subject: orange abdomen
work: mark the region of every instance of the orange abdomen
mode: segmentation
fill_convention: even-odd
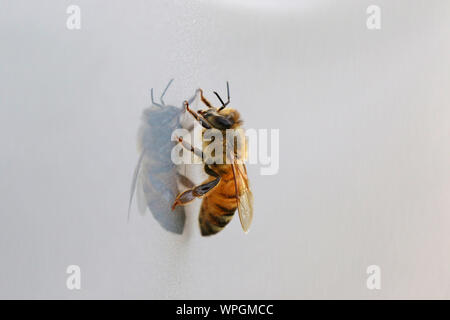
[[[231,177],[228,173],[227,175],[222,176],[221,180],[217,186],[208,194],[203,198],[199,218],[200,229],[203,236],[212,235],[217,233],[223,229],[231,220],[237,208],[235,184],[231,173]]]

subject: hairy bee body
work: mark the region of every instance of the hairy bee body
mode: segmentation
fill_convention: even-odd
[[[236,137],[239,141],[231,146],[226,139],[226,130],[221,130],[223,141],[223,147],[222,164],[214,163],[208,166],[221,177],[220,181],[217,186],[206,195],[203,198],[199,216],[199,222],[201,233],[204,236],[216,234],[224,228],[232,219],[237,208],[235,179],[232,170],[232,159],[229,159],[230,149],[234,147],[233,153],[236,154],[238,153],[243,154],[245,146],[244,136],[242,135]],[[219,115],[229,117],[234,123],[230,129],[235,130],[239,130],[242,123],[239,113],[233,109],[229,108],[221,111]],[[205,150],[212,141],[207,140],[203,137],[203,150]],[[209,177],[204,183],[214,180],[214,177]],[[211,156],[216,156],[213,151]]]
[[[188,204],[196,198],[202,198],[202,202],[199,217],[199,224],[202,236],[206,236],[215,234],[222,230],[231,220],[236,210],[238,210],[241,224],[244,232],[248,232],[253,216],[253,196],[249,186],[246,168],[243,162],[246,157],[246,141],[244,132],[241,128],[242,121],[238,111],[227,107],[230,101],[229,86],[227,82],[228,101],[225,103],[216,92],[214,92],[223,105],[216,109],[203,95],[203,91],[199,89],[202,101],[209,109],[196,111],[189,109],[189,102],[185,101],[186,110],[204,127],[202,134],[203,145],[202,150],[197,149],[181,137],[176,137],[183,147],[202,159],[205,164],[204,168],[209,177],[201,184],[193,187],[179,194],[173,203],[172,209]]]
[[[229,168],[225,170],[229,171],[221,175],[221,180],[217,186],[207,195],[203,199],[201,206],[199,217],[199,222],[201,234],[205,236],[215,234],[222,230],[232,219],[237,208],[236,197],[235,198],[236,191],[234,183],[234,179],[231,170],[231,164]],[[214,179],[208,179],[209,182]]]

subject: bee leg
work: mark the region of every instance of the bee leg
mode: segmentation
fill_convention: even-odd
[[[189,203],[198,197],[202,197],[212,190],[213,188],[217,186],[221,179],[221,177],[215,172],[206,165],[205,164],[205,169],[206,173],[210,175],[215,177],[215,179],[202,184],[195,187],[187,190],[179,194],[175,200],[172,206],[172,211],[179,205],[185,205]]]
[[[181,143],[184,148],[190,151],[202,159],[204,159],[204,156],[203,151],[197,148],[196,148],[189,143],[185,141],[184,141],[182,137],[177,137],[178,141]]]
[[[199,115],[194,111],[189,108],[189,104],[188,101],[184,101],[184,105],[186,109],[205,129],[211,129],[212,127],[206,119]]]
[[[210,102],[205,98],[203,94],[203,90],[200,88],[197,90],[200,92],[200,96],[203,103],[210,108],[214,108]]]
[[[163,99],[165,94],[166,94],[166,92],[170,86],[171,84],[174,80],[175,79],[171,79],[164,90],[160,98],[160,101],[163,106],[165,106],[165,103]]]

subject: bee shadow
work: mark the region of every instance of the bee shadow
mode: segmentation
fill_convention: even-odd
[[[172,212],[171,207],[179,191],[178,185],[179,177],[177,170],[177,166],[171,161],[171,151],[177,142],[171,140],[172,133],[176,128],[181,128],[180,119],[184,112],[184,109],[165,104],[163,98],[172,81],[171,80],[161,96],[159,104],[154,101],[152,88],[152,106],[144,110],[142,116],[142,123],[138,135],[138,146],[141,151],[140,157],[134,173],[130,198],[130,206],[135,192],[139,211],[143,214],[149,209],[155,219],[165,230],[178,234],[182,234],[184,229],[186,219],[185,208],[181,206],[176,207]],[[195,100],[195,94],[189,101]]]

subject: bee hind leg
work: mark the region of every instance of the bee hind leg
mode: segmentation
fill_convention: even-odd
[[[173,210],[179,205],[185,205],[193,201],[195,198],[204,196],[216,186],[217,186],[220,181],[221,177],[217,177],[216,179],[187,190],[179,194],[175,200],[172,206],[172,210]]]
[[[216,172],[211,169],[205,164],[205,172],[209,175],[215,177],[215,179],[194,187],[183,192],[178,195],[174,202],[172,206],[172,211],[179,205],[185,205],[193,201],[195,198],[204,196],[209,192],[215,187],[217,186],[221,179],[221,178]]]

